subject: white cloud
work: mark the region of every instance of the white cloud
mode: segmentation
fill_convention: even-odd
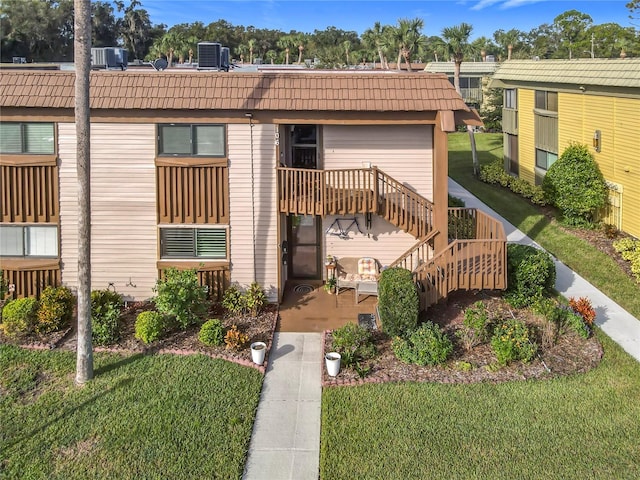
[[[475,5],[471,7],[471,10],[481,10],[485,8],[490,7],[497,4],[499,9],[505,9],[514,8],[528,4],[537,3],[546,0],[479,0]]]
[[[502,0],[480,0],[477,4],[472,7],[471,6],[471,10],[481,10],[485,8],[493,5],[497,3]]]

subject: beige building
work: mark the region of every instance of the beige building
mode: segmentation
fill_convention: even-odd
[[[180,71],[151,72],[130,70],[123,72],[91,72],[91,141],[92,289],[112,287],[129,299],[149,299],[158,276],[168,267],[196,268],[213,298],[219,298],[231,282],[244,287],[257,280],[272,301],[280,299],[288,279],[325,279],[325,256],[375,257],[382,266],[401,265],[413,269],[427,305],[458,288],[501,288],[504,284],[504,242],[494,221],[474,211],[459,211],[477,225],[479,245],[492,224],[491,262],[481,248],[472,255],[489,268],[473,277],[462,275],[473,263],[460,255],[465,244],[449,238],[447,196],[447,135],[458,124],[479,124],[479,119],[461,100],[445,76],[383,72],[301,72],[239,73]],[[2,204],[0,262],[15,295],[37,294],[49,282],[77,286],[77,221],[78,213],[73,72],[0,71]]]

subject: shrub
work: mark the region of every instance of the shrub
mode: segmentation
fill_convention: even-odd
[[[160,339],[164,336],[168,329],[168,323],[165,316],[155,311],[144,311],[137,315],[135,326],[135,337],[144,343],[147,344]]]
[[[265,294],[262,288],[257,282],[253,282],[248,289],[244,295],[244,302],[252,317],[257,317],[257,316],[267,303],[267,299]]]
[[[419,311],[419,301],[418,296],[411,272],[405,269],[396,267],[385,270],[381,273],[379,284],[379,312],[383,331],[391,336],[403,336],[416,329]]]
[[[39,333],[47,333],[60,330],[70,325],[72,318],[75,298],[70,289],[64,286],[56,287],[47,286],[42,293],[40,299],[40,304],[37,315],[36,331]]]
[[[2,322],[1,326],[6,336],[14,338],[26,335],[32,332],[37,319],[38,301],[34,298],[20,298],[7,302],[2,309]]]
[[[546,321],[543,328],[542,335],[542,342],[545,347],[549,347],[556,343],[558,335],[562,326],[565,324],[569,309],[559,306],[556,301],[550,298],[540,298],[531,307],[533,312],[544,317]]]
[[[507,249],[507,265],[508,287],[504,298],[513,306],[518,308],[532,305],[546,294],[550,293],[555,285],[556,275],[555,266],[551,257],[548,253],[531,246],[515,244],[508,244]]]
[[[462,208],[466,206],[465,202],[461,199],[457,197],[455,197],[449,194],[448,197],[448,207],[455,207]]]
[[[439,326],[431,322],[426,322],[416,330],[406,339],[396,337],[392,343],[392,348],[397,358],[403,362],[422,366],[429,365],[437,365],[445,362],[453,350],[453,345],[451,341],[442,331]]]
[[[225,340],[224,328],[219,319],[208,319],[202,326],[198,335],[199,340],[205,345],[210,346],[221,346]]]
[[[621,257],[631,263],[631,272],[639,283],[640,281],[640,240],[636,240],[629,238],[624,238],[613,242],[613,246],[621,255]]]
[[[542,187],[532,184],[523,179],[512,176],[505,171],[501,160],[497,160],[493,162],[482,166],[480,173],[480,179],[486,183],[493,184],[497,184],[509,189],[527,199],[532,203],[536,205],[545,206],[547,203]]]
[[[588,339],[591,334],[591,329],[584,321],[582,316],[572,311],[569,311],[566,318],[567,323],[578,335],[584,339]]]
[[[530,341],[530,333],[526,324],[520,320],[514,319],[509,319],[497,325],[491,340],[491,345],[500,365],[505,365],[512,361],[520,360],[526,363],[530,361],[536,353],[537,349],[537,345]]]
[[[236,325],[232,325],[231,329],[228,330],[224,338],[224,340],[227,349],[235,349],[239,350],[247,343],[249,339],[247,334],[239,331]]]
[[[496,161],[483,165],[480,170],[480,178],[483,182],[491,184],[499,184],[503,186],[507,186],[510,180],[511,176],[505,172],[502,160],[496,160]]]
[[[8,283],[4,277],[4,272],[0,268],[0,301],[4,300],[4,299],[8,292]]]
[[[122,296],[117,292],[109,290],[95,290],[91,292],[91,308],[92,334],[93,342],[98,345],[106,345],[114,343],[119,339],[121,326],[121,311],[123,304]]]
[[[593,223],[596,211],[605,205],[608,196],[606,183],[592,155],[585,145],[572,144],[564,150],[560,157],[548,170],[543,181],[542,186],[548,201],[560,209],[566,223],[576,226],[585,226]]]
[[[457,215],[457,211],[448,211],[448,233],[450,238],[461,239],[474,239],[476,236],[476,223],[475,218],[469,215]]]
[[[466,350],[471,350],[474,346],[482,344],[488,340],[489,332],[489,317],[487,309],[485,305],[482,301],[478,301],[473,306],[466,309],[464,313],[463,326],[455,333],[461,340]]]
[[[581,297],[576,299],[572,296],[569,300],[569,305],[574,312],[581,316],[587,326],[591,328],[593,325],[596,316],[596,312],[592,305],[591,301],[585,297]]]
[[[197,322],[199,315],[205,314],[207,307],[206,300],[207,296],[206,287],[200,286],[196,269],[180,270],[171,267],[165,271],[164,277],[158,280],[155,287],[156,295],[152,300],[156,306],[157,310],[161,313],[175,318],[179,327],[184,330],[189,326]]]
[[[231,285],[225,292],[222,300],[222,304],[225,309],[234,316],[242,314],[245,311],[246,307],[245,303],[246,299],[244,295],[240,291],[236,285]]]
[[[340,353],[342,362],[345,367],[351,367],[362,361],[374,357],[376,352],[371,333],[369,330],[354,323],[349,323],[344,326],[335,330],[332,332],[333,342],[333,348],[336,352]]]

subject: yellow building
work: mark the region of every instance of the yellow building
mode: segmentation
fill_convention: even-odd
[[[601,214],[601,219],[640,239],[640,134],[637,129],[640,115],[640,59],[580,59],[576,60],[515,60],[503,62],[494,75],[490,87],[504,88],[503,126],[505,170],[532,183],[540,184],[547,170],[572,142],[588,145],[610,188],[610,204]]]

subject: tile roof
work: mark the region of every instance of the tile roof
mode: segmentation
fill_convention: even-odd
[[[544,83],[634,88],[640,88],[640,58],[632,59],[588,59],[566,60],[512,60],[503,62],[493,76],[494,81],[498,80],[505,84],[512,82],[531,83]]]
[[[419,112],[444,110],[469,111],[444,75],[423,73],[369,72],[364,73],[312,72],[227,73],[223,72],[156,72],[128,70],[124,72],[106,71],[91,73],[91,109],[141,109],[246,110],[398,112]],[[0,107],[74,108],[74,72],[0,70]]]

